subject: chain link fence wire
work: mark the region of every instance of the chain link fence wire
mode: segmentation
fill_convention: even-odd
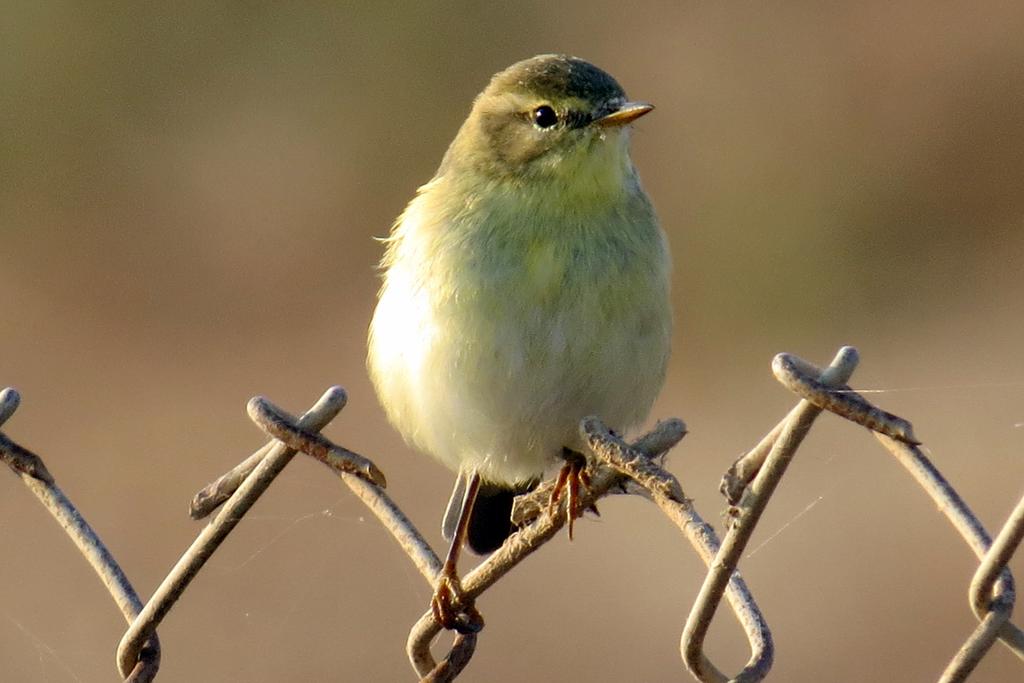
[[[937,679],[942,683],[965,682],[997,640],[1024,660],[1024,632],[1010,620],[1015,600],[1014,578],[1006,566],[1024,537],[1024,496],[993,540],[964,501],[921,450],[910,423],[873,405],[848,385],[859,359],[854,347],[843,347],[824,370],[790,354],[778,354],[771,365],[776,378],[801,400],[755,447],[728,468],[720,488],[727,501],[727,529],[722,539],[698,513],[679,481],[663,467],[664,457],[687,433],[681,420],[665,420],[633,443],[626,443],[595,417],[584,418],[579,426],[592,452],[586,469],[590,480],[579,501],[584,510],[609,494],[630,494],[648,498],[682,533],[709,570],[683,626],[679,650],[683,663],[694,679],[707,683],[762,681],[769,675],[774,656],[773,637],[749,587],[737,570],[742,555],[773,494],[816,418],[825,410],[869,429],[940,509],[980,562],[969,588],[969,600],[978,624]],[[400,545],[431,588],[441,569],[440,557],[386,492],[385,475],[372,461],[328,440],[319,433],[342,410],[348,397],[340,387],[330,387],[308,411],[296,419],[260,396],[248,403],[248,415],[271,438],[266,445],[195,495],[189,510],[194,519],[213,516],[145,605],[110,552],[60,488],[40,457],[0,431],[0,456],[63,528],[101,580],[129,624],[117,648],[116,669],[124,681],[152,681],[159,671],[161,652],[157,629],[202,567],[298,452],[323,462],[366,505]],[[521,527],[503,546],[462,578],[461,606],[475,611],[475,599],[558,533],[567,522],[565,506],[549,506],[553,481],[517,499],[512,519]],[[472,660],[479,634],[457,634],[439,662],[430,650],[442,627],[429,608],[411,629],[406,647],[411,664],[421,681],[453,681]],[[747,638],[750,655],[746,665],[736,673],[724,673],[705,653],[705,639],[724,597]],[[9,387],[0,392],[0,428],[11,419],[21,402],[18,392]]]

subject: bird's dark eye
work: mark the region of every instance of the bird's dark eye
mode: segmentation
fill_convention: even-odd
[[[554,109],[547,105],[542,105],[533,110],[532,117],[535,124],[540,128],[544,129],[549,128],[558,123],[558,116]]]

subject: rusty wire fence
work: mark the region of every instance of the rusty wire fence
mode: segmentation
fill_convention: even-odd
[[[687,432],[681,420],[665,420],[633,443],[626,443],[592,416],[581,421],[580,428],[592,450],[588,465],[590,485],[581,495],[583,508],[610,494],[635,494],[651,500],[687,539],[709,570],[682,628],[680,651],[683,665],[699,682],[760,681],[769,676],[774,654],[773,638],[751,590],[737,571],[739,560],[775,489],[817,416],[826,410],[869,429],[934,501],[980,562],[967,591],[978,625],[950,660],[938,681],[965,681],[997,640],[1024,660],[1024,632],[1010,621],[1015,599],[1014,579],[1006,566],[1024,536],[1024,497],[993,540],[959,495],[922,452],[910,423],[871,404],[848,385],[859,358],[853,347],[843,347],[824,370],[787,353],[776,356],[771,367],[777,379],[801,400],[757,445],[732,465],[724,476],[721,489],[726,501],[727,529],[722,539],[700,516],[678,480],[663,467],[664,456]],[[345,406],[346,393],[333,386],[297,420],[260,396],[248,402],[249,416],[271,437],[269,443],[194,496],[189,510],[195,520],[214,515],[147,602],[143,603],[113,556],[59,487],[41,458],[0,431],[0,456],[47,508],[100,577],[129,625],[117,648],[117,669],[125,681],[151,681],[158,675],[161,654],[157,628],[210,557],[295,455],[302,452],[326,464],[372,512],[395,538],[431,587],[442,565],[437,553],[385,491],[385,475],[369,459],[331,442],[319,433]],[[553,481],[518,499],[512,517],[521,528],[501,548],[462,578],[466,606],[552,538],[567,521],[564,506],[551,510],[548,504]],[[421,681],[453,681],[471,660],[480,634],[457,634],[442,658],[436,659],[430,649],[442,628],[429,608],[411,628],[406,652]],[[723,672],[704,652],[705,637],[724,597],[746,634],[751,655],[740,672]],[[17,392],[9,387],[0,392],[0,428],[13,416],[21,399]]]

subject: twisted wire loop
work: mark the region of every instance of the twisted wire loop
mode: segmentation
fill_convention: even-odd
[[[1006,566],[1024,536],[1024,498],[1019,502],[994,542],[966,503],[921,450],[909,423],[876,407],[848,387],[815,380],[813,366],[792,356],[780,353],[773,364],[773,369],[780,382],[816,405],[871,429],[874,435],[922,487],[981,561],[969,588],[970,604],[979,624],[942,673],[939,683],[957,683],[966,679],[998,638],[1019,658],[1024,659],[1024,632],[1009,620],[1015,600],[1014,578]]]
[[[641,451],[626,444],[607,429],[599,419],[592,417],[583,420],[581,429],[592,451],[613,468],[641,486],[648,496],[671,521],[683,532],[706,566],[711,567],[720,551],[720,542],[712,527],[699,516],[690,499],[686,498],[677,479],[650,459]],[[716,598],[720,599],[724,593],[746,634],[752,654],[742,671],[732,677],[727,677],[701,652],[697,657],[702,680],[725,681],[760,681],[766,677],[773,663],[774,647],[770,630],[752,595],[738,572],[730,571]],[[684,641],[682,653],[686,662],[688,642]],[[710,613],[705,629],[710,623]]]
[[[203,566],[257,500],[295,455],[295,450],[280,442],[274,442],[258,463],[239,484],[213,519],[199,534],[131,623],[122,637],[117,650],[117,666],[123,678],[131,675],[145,642],[154,636],[158,626]],[[325,424],[340,412],[347,400],[346,392],[339,387],[330,387],[303,418]],[[352,468],[357,469],[362,465],[357,462]]]
[[[1011,522],[1010,528],[1002,530],[1008,535],[991,559],[978,569],[990,574],[984,582],[990,585],[985,592],[975,591],[982,581],[972,581],[969,599],[975,615],[981,622],[947,667],[940,679],[941,683],[964,681],[997,638],[1020,658],[1024,660],[1024,632],[1009,620],[1015,598],[1014,579],[1006,564],[1017,545],[1011,543],[1015,525]],[[931,498],[979,559],[984,561],[993,545],[990,536],[964,501],[917,446],[899,442],[883,435],[875,436],[910,473]]]
[[[552,509],[548,504],[554,481],[549,479],[530,493],[516,499],[512,520],[522,528],[510,536],[502,546],[462,578],[462,598],[471,604],[485,591],[554,536],[567,522],[565,506],[559,505]],[[423,681],[450,680],[458,673],[457,666],[464,666],[460,658],[471,653],[476,641],[468,644],[464,638],[456,637],[451,650],[441,663],[437,663],[430,652],[431,642],[443,629],[430,610],[412,628],[407,644],[407,651],[411,664]],[[632,444],[632,449],[646,460],[654,461],[674,446],[686,433],[685,425],[679,419],[660,421],[652,431]],[[596,460],[588,462],[587,471],[591,482],[580,490],[580,509],[586,509],[607,494],[624,485],[626,476],[603,462],[599,453]]]
[[[230,471],[205,487],[194,496],[190,504],[189,513],[194,520],[202,519],[210,514],[233,494],[241,484],[264,459],[277,442],[270,441]],[[344,390],[339,387],[331,387],[320,400],[322,402],[330,396],[330,400],[324,403],[319,403],[298,419],[296,427],[305,431],[319,432],[333,419],[344,406],[346,400]]]
[[[319,413],[316,407],[297,420],[264,398],[257,396],[248,402],[248,411],[252,420],[274,439],[270,452],[279,447],[291,453],[302,452],[320,461],[333,471],[379,520],[410,558],[429,585],[433,588],[442,566],[441,560],[412,522],[384,490],[386,477],[370,460],[332,442],[317,432],[330,418]],[[194,497],[191,508],[193,516],[207,515],[227,496],[228,503],[216,518],[222,517],[236,495],[242,491],[246,476],[257,476],[261,464],[252,465],[257,455],[266,451],[265,447],[207,486]],[[439,665],[434,661],[429,651],[430,640],[440,631],[440,625],[435,623],[436,629],[427,639],[414,660],[417,670],[428,680],[453,680],[469,662],[476,645],[476,636],[457,637],[451,650]]]
[[[744,473],[730,484],[737,498],[737,505],[731,512],[731,525],[709,564],[709,570],[687,619],[681,638],[680,646],[682,657],[689,671],[700,681],[718,683],[729,680],[744,681],[760,681],[767,675],[767,666],[755,667],[751,661],[735,678],[726,677],[704,654],[704,643],[712,621],[727,587],[733,579],[740,558],[774,491],[821,408],[803,399],[772,432],[748,454],[729,471]],[[842,347],[826,370],[815,372],[816,380],[826,386],[843,386],[857,366],[858,354],[852,347]]]
[[[407,644],[411,664],[420,676],[421,683],[448,683],[456,678],[468,664],[475,650],[478,633],[457,634],[450,649],[440,663],[435,661],[430,651],[430,644],[441,628],[434,617],[433,610],[428,610],[412,627]]]
[[[100,538],[55,482],[54,478],[47,470],[41,458],[0,433],[0,459],[7,463],[50,513],[96,572],[128,623],[132,622],[142,610],[142,603],[127,577]],[[135,658],[126,674],[127,680],[138,683],[147,683],[154,679],[159,668],[161,653],[159,641],[154,632],[142,640]],[[0,427],[11,418],[20,404],[20,395],[12,388],[5,388],[0,393]]]
[[[331,442],[320,434],[300,428],[294,419],[265,399],[257,397],[249,402],[250,417],[266,432],[280,439],[289,447],[312,456],[327,465],[374,514],[410,557],[429,584],[433,585],[441,569],[442,562],[415,526],[387,494],[384,490],[385,481],[383,473],[369,460]]]
[[[257,397],[248,402],[250,417],[267,433],[289,447],[312,456],[332,469],[358,498],[366,505],[404,550],[430,586],[434,587],[442,567],[441,560],[412,522],[384,490],[385,476],[371,461],[331,442],[321,435],[303,428],[301,420],[297,422],[266,399]],[[447,654],[439,663],[435,661],[430,651],[431,642],[442,629],[430,610],[412,628],[407,645],[410,660],[422,681],[440,682],[454,680],[468,664],[475,650],[477,639],[476,634],[458,635]],[[203,490],[229,491],[235,476],[234,470]],[[201,497],[214,499],[201,493],[194,500]],[[245,461],[237,469],[247,466]]]
[[[1014,604],[1012,581],[1006,566],[1024,537],[1024,497],[1023,495],[1001,530],[984,555],[970,585],[971,606],[980,620],[979,625],[958,652],[943,674],[943,681],[963,681],[985,655],[997,638],[1004,637],[1004,641],[1017,655],[1021,657],[1020,643],[1011,630],[1009,620]],[[1006,575],[1010,580],[1011,590],[999,591],[999,582]],[[986,606],[987,596],[992,597]]]

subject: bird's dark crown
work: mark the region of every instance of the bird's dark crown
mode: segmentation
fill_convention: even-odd
[[[556,100],[567,98],[577,98],[596,105],[613,101],[625,101],[625,93],[617,81],[609,74],[585,60],[561,54],[547,54],[520,61],[494,76],[485,92],[493,93],[519,90],[534,96]]]

